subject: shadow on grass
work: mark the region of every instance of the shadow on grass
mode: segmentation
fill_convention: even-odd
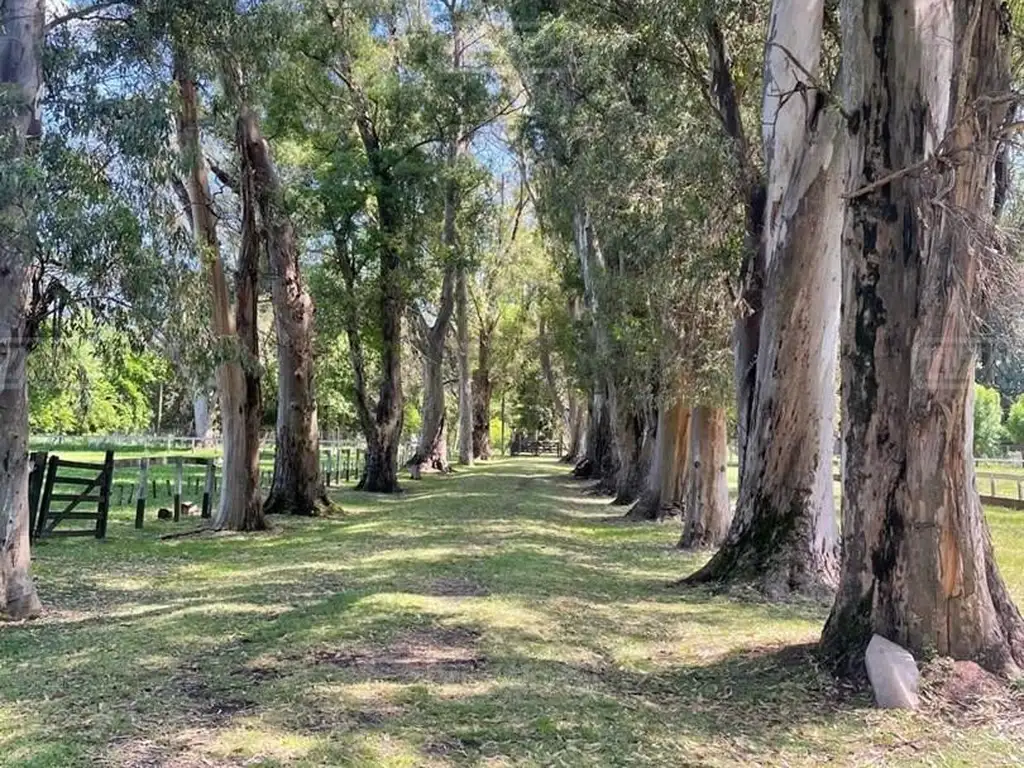
[[[182,755],[195,753],[195,764],[233,764],[246,759],[317,765],[481,765],[498,756],[517,764],[616,765],[679,765],[753,758],[763,751],[795,749],[800,738],[820,744],[827,726],[861,706],[817,671],[806,647],[777,647],[811,639],[825,616],[820,607],[740,601],[698,589],[672,590],[667,585],[701,565],[707,554],[679,553],[673,525],[626,525],[609,518],[608,503],[580,497],[582,488],[560,465],[509,461],[412,484],[398,497],[379,497],[347,491],[333,495],[347,513],[321,519],[282,519],[275,533],[158,542],[159,527],[106,542],[55,542],[37,550],[37,574],[49,615],[41,622],[0,629],[0,666],[18,673],[0,675],[0,718],[19,718],[18,732],[10,737],[0,721],[0,743],[40,765],[190,765]]]

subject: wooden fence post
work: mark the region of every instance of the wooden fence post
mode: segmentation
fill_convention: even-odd
[[[101,499],[99,504],[96,534],[96,538],[100,540],[105,539],[106,535],[109,513],[111,492],[113,483],[114,463],[114,450],[106,450],[105,455],[104,466],[101,484]]]
[[[149,459],[143,457],[140,461],[140,471],[136,504],[135,529],[142,529],[144,525],[144,520],[147,494]]]
[[[177,457],[175,461],[175,480],[173,502],[173,518],[174,522],[178,522],[180,518],[181,508],[182,487],[183,477],[183,461],[182,457]]]
[[[345,448],[345,481],[346,483],[350,482],[351,462],[351,455],[352,451],[351,448]]]
[[[35,452],[30,455],[29,499],[30,513],[30,525],[29,530],[31,538],[35,536],[35,529],[44,480],[46,476],[47,458],[47,452]]]
[[[45,526],[46,518],[46,513],[49,508],[50,502],[59,462],[59,455],[50,455],[48,462],[47,471],[42,495],[41,504],[37,517],[36,536],[40,537]]]
[[[206,466],[206,471],[205,484],[202,502],[201,518],[208,519],[211,517],[211,506],[214,478],[214,463],[212,459]]]

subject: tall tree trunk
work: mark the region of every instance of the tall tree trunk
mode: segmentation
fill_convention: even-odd
[[[260,433],[263,413],[258,340],[258,308],[260,253],[261,239],[256,220],[256,199],[254,170],[243,156],[241,165],[240,184],[242,216],[241,239],[236,287],[235,325],[239,348],[239,356],[244,382],[244,396],[240,403],[240,436],[231,440],[239,452],[238,461],[244,469],[244,484],[231,492],[226,487],[228,477],[226,471],[219,513],[214,522],[215,528],[236,531],[250,531],[265,530],[266,525],[259,483]],[[225,496],[240,496],[245,492],[244,504],[225,504]],[[243,129],[240,120],[237,128],[239,135]]]
[[[737,444],[741,481],[755,412],[754,401],[756,387],[765,271],[765,258],[763,236],[766,190],[764,180],[752,161],[753,157],[743,124],[742,113],[731,70],[731,64],[724,37],[717,18],[712,14],[706,24],[711,91],[724,132],[731,142],[735,160],[737,188],[742,191],[745,205],[746,238],[733,338],[737,411]]]
[[[573,428],[572,416],[562,396],[555,371],[551,356],[551,342],[548,336],[546,319],[542,313],[538,322],[538,336],[539,358],[542,372],[547,386],[549,397],[555,411],[559,416],[562,422],[562,434],[565,439],[570,439],[570,433]]]
[[[401,367],[402,319],[406,304],[403,262],[399,244],[402,227],[402,194],[371,114],[370,102],[353,76],[349,59],[342,53],[338,63],[353,101],[355,125],[366,154],[370,174],[373,179],[377,213],[379,269],[377,278],[379,290],[378,314],[380,353],[380,384],[378,398],[372,414],[366,388],[365,366],[354,301],[348,306],[346,325],[354,368],[358,368],[356,404],[367,445],[367,463],[356,489],[376,493],[393,493],[399,491],[397,459],[403,424],[404,399]],[[354,294],[355,277],[347,251],[347,233],[335,232],[340,261],[347,263],[350,296]]]
[[[401,283],[401,258],[394,246],[388,243],[381,246],[381,288],[380,313],[381,351],[381,382],[371,433],[367,435],[367,458],[365,470],[355,489],[374,493],[393,493],[399,490],[397,458],[403,423],[403,402],[401,360],[402,317],[404,298]],[[382,229],[390,234],[398,231],[397,222],[385,221],[382,213]]]
[[[428,354],[424,355],[422,422],[420,439],[416,454],[409,462],[409,467],[413,477],[419,479],[424,471],[435,471],[446,473],[450,471],[447,453],[447,425],[443,368],[444,343],[437,347],[431,344]],[[442,357],[438,360],[434,355]]]
[[[481,327],[478,345],[478,354],[477,367],[473,376],[474,417],[473,422],[473,453],[475,458],[488,461],[491,457],[490,433],[492,386],[490,375],[490,343],[491,335],[489,329]]]
[[[724,540],[729,530],[732,514],[729,498],[727,474],[728,453],[727,432],[727,418],[725,409],[700,406],[693,410],[690,429],[690,466],[684,530],[680,543],[681,548],[717,547]]]
[[[458,390],[459,400],[459,464],[472,466],[474,457],[473,446],[473,415],[472,370],[470,360],[470,344],[468,310],[469,299],[466,269],[463,265],[458,271],[456,290],[456,315],[459,380]]]
[[[42,52],[45,3],[41,0],[9,0],[0,7],[0,20],[6,33],[0,40],[0,79],[5,91],[5,107],[0,117],[0,135],[4,136],[0,156],[7,185],[0,193],[0,211],[6,231],[0,241],[0,425],[0,545],[0,617],[17,620],[38,616],[42,608],[30,572],[28,477],[28,414],[26,360],[31,341],[28,320],[35,243],[34,224],[34,201],[29,180],[17,178],[24,172],[18,166],[27,153],[29,139],[37,137],[40,129],[39,106],[42,84]]]
[[[573,388],[568,395],[568,414],[569,428],[565,453],[562,458],[562,462],[575,465],[586,455],[587,443],[587,412],[580,400],[578,393]]]
[[[844,243],[843,367],[844,513],[843,567],[839,593],[822,637],[823,652],[841,672],[861,672],[864,646],[875,632],[920,654],[927,651],[975,661],[998,673],[1016,673],[1024,663],[1024,624],[998,571],[976,487],[971,448],[973,440],[973,306],[989,245],[978,236],[991,221],[993,159],[1009,100],[1008,40],[1001,30],[1001,4],[995,0],[899,0],[884,4],[848,0],[844,23],[845,111],[860,118],[849,124],[851,180]]]
[[[442,284],[441,298],[434,324],[430,327],[421,316],[419,338],[424,367],[424,388],[422,410],[422,426],[420,440],[416,453],[408,463],[414,478],[419,478],[424,471],[450,472],[447,451],[447,425],[446,402],[444,387],[444,358],[455,301],[455,291],[456,267],[450,266],[445,271]],[[454,219],[446,219],[446,229],[454,226]]]
[[[614,442],[612,432],[611,415],[603,376],[596,376],[594,386],[588,405],[587,416],[587,440],[585,457],[576,467],[573,474],[580,479],[599,479],[601,489],[610,493],[615,491],[614,486],[610,484],[617,475]]]
[[[357,305],[356,286],[356,269],[349,246],[351,219],[335,224],[334,236],[336,259],[345,282],[346,298],[343,315],[352,369],[356,411],[367,445],[366,465],[357,487],[368,491],[392,493],[398,490],[398,470],[397,463],[398,437],[401,432],[401,422],[386,421],[389,412],[371,404]],[[387,373],[382,376],[381,391],[390,388]],[[394,397],[389,408],[394,409]],[[400,407],[397,418],[401,418]],[[385,325],[382,315],[381,326]],[[385,421],[381,424],[382,413]],[[394,381],[390,385],[393,392]]]
[[[200,392],[193,397],[193,410],[194,436],[205,444],[212,439],[212,419],[210,411],[210,404],[208,395],[204,392]]]
[[[313,301],[302,279],[294,227],[284,204],[284,191],[268,145],[263,136],[256,115],[244,103],[240,109],[239,127],[240,151],[252,173],[253,190],[267,237],[269,266],[277,341],[278,371],[278,403],[275,462],[272,486],[265,505],[266,514],[283,513],[308,516],[330,507],[320,466],[320,453],[314,381],[313,340]]]
[[[628,519],[639,521],[652,521],[671,515],[684,508],[685,477],[689,467],[691,411],[677,397],[669,404],[663,404],[658,414],[655,454],[647,479],[647,487],[640,499],[627,515]]]
[[[771,598],[781,599],[795,592],[824,599],[833,592],[838,578],[837,534],[832,488],[834,390],[840,289],[838,252],[841,222],[842,175],[838,167],[838,134],[834,115],[825,109],[826,96],[804,82],[807,71],[814,78],[820,67],[824,0],[808,5],[775,0],[768,37],[764,108],[765,142],[769,172],[766,242],[767,269],[757,360],[757,384],[741,477],[739,500],[730,532],[719,552],[689,581],[754,585]],[[803,88],[800,99],[786,96]]]
[[[619,419],[616,425],[615,438],[619,467],[617,475],[616,492],[613,504],[617,506],[627,506],[636,502],[643,492],[653,458],[656,439],[656,426],[646,413],[619,408]]]
[[[578,202],[573,211],[573,247],[581,266],[584,288],[584,305],[590,316],[598,369],[594,373],[594,387],[590,409],[590,427],[588,431],[592,438],[585,461],[576,474],[582,477],[597,477],[600,481],[599,487],[606,492],[618,495],[618,486],[622,455],[629,455],[628,437],[621,433],[616,381],[610,367],[611,347],[603,319],[598,282],[605,275],[606,267],[586,206]]]
[[[254,477],[251,470],[252,448],[248,445],[246,417],[247,383],[242,361],[245,354],[232,313],[230,296],[217,233],[217,223],[208,181],[208,170],[201,147],[198,122],[198,101],[196,87],[186,53],[179,48],[174,55],[174,76],[179,89],[181,104],[177,117],[178,143],[188,168],[187,190],[191,208],[196,245],[210,284],[213,328],[220,358],[217,369],[217,381],[221,404],[223,462],[220,506],[215,521],[216,527],[229,527],[234,530],[255,530],[265,527],[258,487],[258,474]]]

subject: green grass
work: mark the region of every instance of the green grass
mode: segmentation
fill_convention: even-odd
[[[1024,734],[1002,721],[952,721],[938,714],[877,712],[863,694],[845,690],[815,668],[809,647],[818,636],[825,612],[810,604],[772,605],[665,587],[703,562],[704,556],[675,551],[675,525],[624,525],[603,499],[589,496],[553,461],[522,459],[426,480],[393,499],[340,493],[345,514],[317,520],[277,520],[273,534],[157,540],[171,525],[153,523],[136,533],[127,507],[116,510],[108,541],[49,541],[37,547],[35,571],[47,614],[39,621],[0,628],[0,764],[15,766],[488,766],[518,766],[877,765],[1010,766],[1024,761]],[[1024,598],[1024,516],[995,510],[990,516],[1004,570],[1018,599]]]

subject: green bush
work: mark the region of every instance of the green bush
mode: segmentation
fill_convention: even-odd
[[[991,457],[998,454],[1005,433],[1002,424],[1002,414],[1000,396],[997,390],[976,383],[975,388],[974,426],[974,452],[976,456]]]
[[[1011,406],[1005,427],[1008,436],[1015,446],[1019,446],[1024,445],[1024,395],[1020,395],[1017,399]]]

